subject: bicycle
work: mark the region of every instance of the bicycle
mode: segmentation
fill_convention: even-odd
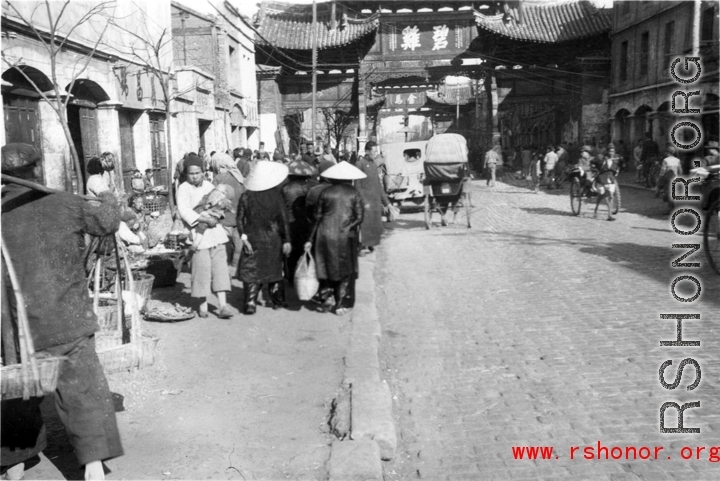
[[[580,214],[584,197],[586,204],[592,198],[597,197],[598,194],[592,190],[592,182],[587,179],[584,170],[580,167],[576,167],[569,173],[570,185],[570,194],[571,208],[574,215],[577,216]],[[621,206],[621,196],[619,184],[615,181],[615,188],[611,202],[611,214],[614,215],[618,213]]]

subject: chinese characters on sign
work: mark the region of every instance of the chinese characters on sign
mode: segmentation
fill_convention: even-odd
[[[448,27],[445,25],[440,26],[434,26],[433,29],[434,30],[433,39],[434,44],[431,50],[437,50],[444,49],[448,46],[447,38],[449,31]]]
[[[411,27],[407,26],[402,32],[403,38],[403,42],[401,46],[404,49],[410,49],[414,51],[416,47],[420,47],[420,34],[417,26]]]
[[[471,38],[470,23],[464,23],[456,21],[446,22],[421,22],[411,24],[399,25],[381,34],[386,56],[393,53],[399,57],[415,54],[455,55],[467,49]]]
[[[426,96],[425,92],[415,92],[413,93],[396,93],[387,95],[386,105],[396,107],[411,107],[418,108],[423,106],[426,101]]]

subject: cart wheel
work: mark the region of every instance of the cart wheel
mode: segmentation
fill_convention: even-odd
[[[578,216],[580,213],[582,200],[583,188],[580,184],[580,181],[576,178],[574,178],[570,186],[570,198],[572,211],[574,215]]]
[[[471,222],[471,196],[470,192],[468,192],[464,195],[466,195],[466,211],[467,223],[467,227],[470,228],[472,227]]]
[[[426,230],[429,230],[431,227],[431,221],[430,204],[431,200],[429,195],[425,195],[424,212],[424,218]]]
[[[620,188],[619,184],[616,183],[615,187],[615,191],[611,202],[612,210],[612,214],[614,215],[618,213],[621,206],[621,197]]]
[[[708,259],[709,263],[715,272],[720,276],[720,201],[715,201],[707,212],[703,234],[704,250]]]

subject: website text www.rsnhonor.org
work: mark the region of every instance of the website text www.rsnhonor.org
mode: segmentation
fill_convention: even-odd
[[[700,266],[700,262],[685,262],[686,258],[700,249],[700,243],[672,243],[672,249],[684,249],[683,253],[671,262],[672,269],[687,269],[676,276],[670,284],[670,295],[684,308],[689,307],[700,298],[702,287],[697,271]],[[676,90],[671,97],[672,112],[676,114],[699,114],[702,110],[690,108],[692,97],[702,98],[699,89],[693,90],[701,75],[702,69],[699,57],[684,57],[684,70],[689,77],[679,77],[676,68],[682,62],[681,58],[675,58],[670,66],[670,76],[680,86],[690,87],[690,91]],[[685,427],[684,416],[687,409],[701,408],[700,400],[681,404],[674,401],[663,402],[659,410],[659,428],[661,433],[666,434],[680,433],[685,434],[700,434],[700,427]],[[668,384],[665,379],[665,372],[668,367],[673,366],[673,359],[668,359],[661,363],[658,373],[660,385],[667,390],[675,390],[680,386],[685,366],[692,366],[695,372],[694,381],[686,387],[686,391],[693,391],[700,385],[702,372],[700,364],[694,358],[688,357],[681,360],[677,366],[673,382]],[[670,140],[675,147],[687,151],[695,150],[702,140],[702,132],[699,126],[691,120],[681,120],[670,130]],[[670,222],[673,232],[685,240],[699,231],[701,226],[701,217],[697,210],[683,206],[674,210]],[[671,349],[681,347],[699,348],[702,343],[698,340],[683,340],[683,321],[700,320],[701,316],[700,312],[682,312],[680,313],[661,313],[659,317],[663,320],[674,320],[676,324],[676,340],[660,340],[660,346]],[[700,182],[700,177],[683,178],[679,177],[671,182],[671,197],[674,202],[700,201],[700,196],[690,194],[690,188],[693,183]],[[677,222],[678,217],[692,218],[692,228],[678,227]],[[668,410],[677,414],[677,422],[665,414]],[[676,99],[683,99],[683,106],[676,105]],[[684,133],[683,139],[678,140],[680,132]],[[677,190],[683,191],[681,196]]]
[[[714,463],[720,462],[720,445],[714,446],[708,446],[686,445],[679,448],[669,449],[658,445],[648,446],[643,445],[627,446],[610,446],[598,441],[593,445],[570,446],[567,451],[562,453],[552,446],[512,446],[511,451],[514,460],[555,460],[566,459],[582,461],[591,461],[614,460],[621,461],[646,460],[651,461],[680,459],[688,461],[702,461]]]

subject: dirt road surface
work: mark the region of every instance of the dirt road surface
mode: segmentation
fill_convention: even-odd
[[[105,464],[110,469],[107,479],[176,479],[315,480],[326,479],[331,438],[326,425],[331,403],[342,381],[342,360],[346,347],[349,318],[315,312],[301,307],[297,300],[291,300],[290,310],[275,311],[261,306],[255,316],[238,315],[223,321],[211,314],[209,318],[173,323],[144,323],[144,330],[160,337],[160,352],[155,365],[139,371],[108,376],[111,389],[125,409],[117,414],[125,455]],[[50,447],[45,451],[45,459],[26,474],[26,479],[83,479],[50,401],[43,405],[48,422]],[[154,291],[153,297],[191,305],[183,284],[189,284],[189,274],[183,273],[176,287]],[[233,306],[240,306],[240,286],[235,280],[230,300]]]

